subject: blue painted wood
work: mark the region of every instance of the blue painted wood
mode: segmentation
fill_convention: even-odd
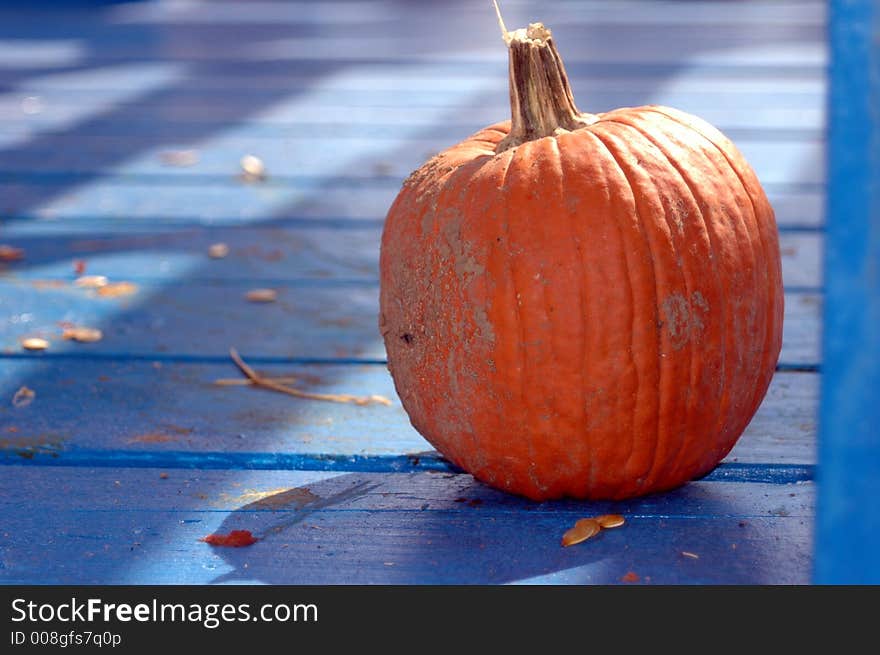
[[[830,32],[833,56],[830,74],[830,115],[828,229],[826,268],[828,295],[825,311],[824,368],[822,391],[820,456],[821,480],[817,525],[816,581],[820,583],[880,583],[880,506],[871,500],[880,496],[880,441],[876,438],[880,419],[880,329],[880,126],[880,6],[870,0],[832,1]]]
[[[297,218],[228,221],[212,228],[195,225],[168,223],[156,225],[147,220],[127,221],[121,216],[114,225],[91,220],[68,219],[53,221],[15,219],[6,224],[3,243],[23,249],[26,258],[19,262],[0,264],[0,281],[47,280],[72,281],[74,276],[72,260],[84,260],[92,272],[112,278],[149,282],[168,282],[185,278],[194,284],[204,281],[291,281],[312,278],[324,280],[326,285],[347,284],[372,284],[378,281],[379,246],[383,219]],[[805,227],[797,230],[783,230],[780,239],[784,283],[787,289],[816,292],[821,289],[821,254],[823,234]],[[229,245],[229,255],[222,259],[209,259],[209,246],[219,242]]]
[[[196,24],[171,26],[157,39],[159,32],[148,27],[99,24],[92,30],[82,28],[74,34],[84,41],[97,40],[101,49],[87,53],[90,60],[102,62],[153,59],[170,59],[193,62],[306,60],[358,62],[388,60],[406,62],[423,60],[442,61],[506,62],[507,53],[499,43],[496,19],[485,7],[469,21],[437,4],[431,8],[410,8],[411,14],[421,14],[421,20],[408,20],[404,29],[396,22],[373,24],[368,31],[347,25],[326,25],[318,30],[283,24],[238,25],[231,39],[228,27]],[[668,23],[659,29],[654,25],[621,22],[613,29],[587,23],[573,24],[547,16],[543,21],[550,25],[568,63],[660,63],[680,66],[683,60],[710,66],[774,66],[799,68],[824,65],[821,25],[776,24],[750,29],[720,23],[711,30],[695,30],[692,25]],[[37,25],[37,34],[55,33],[57,41],[66,36]],[[790,42],[787,49],[767,47],[780,42]]]
[[[325,90],[347,89],[353,91],[380,89],[391,91],[445,90],[457,93],[463,88],[504,89],[506,82],[503,76],[477,71],[459,71],[454,75],[439,73],[426,78],[423,71],[397,62],[360,67],[355,71],[345,71],[332,75],[321,69],[300,67],[283,67],[270,62],[243,72],[242,66],[187,69],[186,86],[172,89],[173,97],[187,97],[187,93],[254,93],[263,98],[274,89],[298,93],[317,86]],[[605,93],[643,93],[658,86],[688,94],[798,94],[814,96],[826,92],[826,78],[820,69],[798,76],[788,75],[774,78],[767,74],[740,74],[730,70],[723,76],[698,68],[680,71],[672,78],[658,77],[645,70],[622,77],[599,73],[568,72],[572,85],[590,97]],[[55,72],[39,72],[26,76],[17,75],[12,70],[0,68],[0,86],[11,94],[42,95],[48,93],[90,90],[105,94],[112,90],[118,93],[143,92],[146,81],[175,69],[161,66],[142,64],[136,68],[98,65]],[[149,94],[143,101],[151,102]]]
[[[3,182],[0,175],[0,224],[5,235],[45,234],[54,236],[91,230],[100,233],[138,232],[156,226],[236,225],[254,222],[286,224],[293,227],[326,224],[337,227],[356,220],[363,220],[381,229],[385,214],[399,191],[402,180],[397,177],[377,176],[369,180],[338,177],[323,179],[302,177],[280,186],[271,180],[259,185],[242,185],[229,180],[216,180],[217,184],[205,185],[197,180],[176,178],[173,185],[102,178],[84,186],[69,186],[59,181]],[[800,189],[777,185],[765,185],[780,226],[816,227],[822,225],[824,194],[821,188]]]
[[[118,298],[101,298],[95,290],[76,287],[71,282],[40,278],[17,281],[0,281],[0,352],[19,353],[23,338],[38,337],[53,341],[51,352],[124,356],[179,355],[225,358],[232,346],[251,357],[279,361],[312,357],[382,360],[386,351],[377,328],[378,285],[373,277],[333,278],[334,268],[312,269],[310,277],[288,279],[282,263],[273,277],[270,267],[254,267],[264,275],[247,276],[250,270],[204,266],[205,255],[177,256],[171,251],[131,258],[133,264],[155,257],[180,279],[186,275],[188,261],[204,267],[185,283],[145,281],[127,276],[137,268],[100,265],[101,258],[94,258],[90,269],[97,274],[109,273],[115,280],[134,281],[140,285],[134,294]],[[819,365],[818,333],[821,295],[809,293],[787,293],[780,364],[786,366]],[[105,336],[100,342],[86,344],[62,341],[63,329],[72,325],[101,328]],[[248,302],[245,293],[256,287],[269,287],[277,292],[277,302],[266,304]],[[71,259],[66,258],[55,269],[70,269]],[[245,279],[228,279],[233,275],[246,275]],[[115,277],[113,268],[124,274]],[[217,278],[209,280],[215,270]]]
[[[692,483],[672,493],[619,503],[560,502],[536,504],[490,490],[468,476],[445,473],[382,474],[330,474],[240,471],[168,471],[164,480],[159,469],[84,469],[5,467],[0,482],[0,508],[8,518],[3,529],[9,535],[0,554],[0,581],[7,583],[195,583],[247,581],[275,584],[424,583],[494,584],[524,582],[551,582],[559,584],[617,583],[632,570],[643,583],[666,584],[739,583],[802,584],[809,580],[813,484]],[[577,546],[563,549],[558,540],[577,519],[608,512],[624,513],[628,523]],[[208,533],[248,528],[262,541],[243,549],[215,549],[197,541]]]
[[[0,450],[0,464],[90,468],[147,468],[217,470],[264,470],[397,473],[421,471],[463,473],[460,469],[436,452],[432,451],[401,455],[348,455],[321,453],[277,453],[164,451],[156,453],[140,451],[113,451],[61,448],[49,443],[43,446]],[[723,462],[699,480],[706,482],[745,482],[767,484],[798,484],[813,481],[815,477],[814,465],[767,464],[763,463],[752,464]]]
[[[141,138],[89,140],[76,148],[59,148],[51,143],[43,147],[32,145],[13,152],[15,156],[0,157],[0,183],[34,181],[38,179],[85,183],[100,175],[104,184],[109,181],[154,180],[158,183],[174,184],[175,180],[212,184],[233,184],[240,173],[239,161],[246,153],[260,156],[274,184],[292,184],[304,179],[342,176],[366,181],[378,175],[397,178],[398,183],[433,155],[467,137],[469,130],[442,138],[424,138],[417,134],[418,128],[408,126],[391,138],[383,141],[374,137],[348,138],[290,138],[282,140],[261,140],[258,144],[233,136],[219,137],[200,146],[198,164],[185,167],[170,167],[162,161],[162,153],[167,151],[169,144],[158,142],[154,134],[144,134]],[[768,142],[740,139],[737,145],[763,183],[819,186],[825,183],[823,142],[816,140]],[[506,119],[506,114],[500,114],[498,120]]]
[[[0,448],[12,461],[38,454],[79,457],[74,451],[156,454],[179,451],[198,453],[262,453],[282,457],[287,455],[394,456],[432,451],[432,447],[411,427],[384,365],[325,364],[321,365],[266,364],[254,362],[255,368],[268,376],[296,376],[300,388],[314,392],[386,396],[393,405],[358,406],[300,399],[246,387],[221,387],[214,384],[217,379],[242,377],[230,361],[208,364],[147,360],[39,357],[28,359],[0,359]],[[818,375],[809,373],[776,373],[766,399],[727,461],[731,463],[814,464]],[[14,407],[10,400],[22,385],[38,394],[30,406]]]
[[[387,3],[363,1],[343,2],[322,0],[322,2],[232,2],[177,5],[172,13],[160,4],[136,3],[118,8],[107,14],[114,25],[143,24],[167,27],[192,24],[207,25],[319,25],[326,28],[337,25],[375,29],[374,23],[390,23],[390,27],[422,23],[429,25],[439,16],[448,20],[440,5],[409,6],[399,2],[389,16]],[[582,27],[645,24],[660,26],[673,25],[746,25],[751,27],[773,25],[823,25],[825,18],[825,4],[820,1],[797,0],[785,2],[740,1],[732,5],[728,3],[692,1],[683,6],[674,3],[638,2],[620,3],[610,12],[605,1],[581,1],[549,4],[541,7],[543,19]],[[535,4],[527,0],[506,0],[503,7],[511,23],[525,24],[534,20]],[[25,27],[31,22],[45,30],[58,29],[56,25],[45,25],[42,13],[17,6],[15,12],[0,13],[5,18],[13,18]],[[456,7],[456,15],[469,22],[485,18],[485,8],[479,4],[462,4]],[[66,11],[61,14],[65,25],[71,20],[79,29],[95,23],[92,13]]]
[[[446,110],[452,115],[447,122],[439,122],[433,117],[424,117],[405,104],[360,108],[352,116],[352,109],[344,104],[318,107],[301,106],[288,109],[280,107],[252,120],[238,131],[241,137],[258,141],[309,137],[335,139],[358,136],[386,140],[398,137],[402,126],[418,126],[423,137],[449,139],[451,134],[463,137],[506,118],[508,108],[500,104],[486,103],[479,106],[451,106]],[[165,108],[148,107],[120,108],[120,117],[86,125],[72,134],[65,127],[93,109],[87,106],[54,107],[35,117],[21,118],[21,100],[16,98],[0,128],[0,147],[10,148],[40,137],[60,146],[81,147],[101,139],[126,137],[132,142],[149,137],[153,143],[184,144],[200,141],[192,133],[211,128],[221,133],[243,111],[234,105],[218,111],[216,102],[203,108],[190,106]],[[735,94],[720,100],[725,105],[705,107],[695,103],[670,102],[663,98],[639,92],[623,97],[626,101],[616,100],[606,95],[578,94],[588,100],[584,106],[596,113],[613,110],[619,107],[658,104],[676,107],[701,117],[714,125],[735,142],[747,140],[774,142],[816,141],[824,139],[824,114],[818,106],[809,104],[803,109],[768,106],[759,111],[745,112],[736,107]],[[101,110],[111,109],[102,105]]]

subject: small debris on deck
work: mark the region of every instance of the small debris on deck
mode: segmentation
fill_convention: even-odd
[[[18,408],[25,407],[31,404],[36,396],[36,392],[26,386],[21,386],[12,397],[12,406]]]
[[[259,303],[269,303],[277,301],[277,292],[273,289],[259,288],[250,290],[245,294],[245,298],[250,302]]]
[[[0,262],[15,262],[23,260],[25,254],[23,249],[3,244],[0,244]]]
[[[107,277],[99,275],[84,275],[77,278],[74,282],[75,286],[83,288],[100,288],[106,286],[109,281]]]
[[[625,575],[621,577],[621,582],[628,583],[636,583],[640,581],[640,576],[633,571],[628,571]]]
[[[589,518],[579,519],[572,528],[565,532],[562,538],[562,546],[567,547],[581,543],[595,536],[603,529],[609,529],[621,526],[626,522],[623,515],[613,514]]]
[[[136,284],[129,282],[120,282],[116,283],[110,283],[97,289],[97,295],[103,297],[119,297],[134,294],[138,289]]]
[[[242,172],[241,179],[247,182],[252,182],[263,181],[266,177],[266,171],[265,166],[261,159],[253,155],[248,154],[242,157],[240,161],[240,165]]]
[[[259,540],[248,530],[233,530],[226,535],[220,534],[211,534],[199,540],[212,546],[229,547],[243,547],[252,545]]]
[[[230,250],[229,246],[224,243],[216,243],[211,245],[208,249],[208,256],[213,259],[220,259],[224,258],[229,255]]]
[[[32,351],[42,351],[49,348],[50,344],[48,340],[41,338],[26,338],[21,341],[22,346],[25,350]]]
[[[196,150],[188,149],[186,150],[175,150],[160,152],[159,157],[163,165],[175,167],[188,167],[197,164],[199,160],[199,155]]]
[[[71,327],[63,329],[62,338],[66,340],[70,340],[82,343],[92,343],[97,342],[103,339],[103,334],[100,329],[85,327]]]

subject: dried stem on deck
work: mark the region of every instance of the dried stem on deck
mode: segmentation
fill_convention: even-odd
[[[254,386],[265,388],[296,397],[317,400],[342,403],[350,403],[358,405],[366,405],[374,403],[386,405],[392,405],[390,400],[381,395],[359,396],[347,394],[325,394],[302,391],[285,385],[271,379],[262,377],[243,361],[236,349],[230,348],[230,356],[234,362]]]

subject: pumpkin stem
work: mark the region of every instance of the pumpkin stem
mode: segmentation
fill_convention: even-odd
[[[580,113],[575,104],[567,75],[550,30],[541,23],[532,23],[527,27],[508,33],[498,10],[498,16],[504,38],[509,50],[509,72],[511,113],[512,117],[510,133],[497,145],[496,152],[499,153],[529,141],[581,128],[596,122],[596,116]]]

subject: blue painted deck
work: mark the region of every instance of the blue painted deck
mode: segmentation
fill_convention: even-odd
[[[376,327],[378,242],[385,212],[407,174],[432,153],[507,115],[506,55],[488,2],[409,3],[400,1],[65,4],[41,11],[0,5],[0,243],[24,249],[24,260],[0,265],[0,583],[619,583],[631,571],[644,583],[806,583],[812,579],[822,314],[824,296],[826,4],[814,0],[775,2],[537,2],[505,0],[508,25],[542,20],[554,29],[582,109],[598,111],[622,105],[667,103],[704,116],[734,138],[759,173],[778,215],[787,297],[783,352],[769,395],[736,449],[711,476],[674,492],[623,503],[533,503],[494,492],[448,466],[409,425],[384,366],[384,350]],[[301,400],[241,386],[216,386],[215,379],[241,377],[227,355],[231,346],[267,375],[294,375],[309,391],[386,395],[393,404],[361,407]],[[624,513],[628,524],[574,548],[560,548],[560,536],[578,518],[607,512]],[[138,285],[131,295],[107,299],[73,284],[76,259],[92,274]],[[198,538],[230,529],[251,529],[262,541],[244,549],[211,549]],[[247,153],[262,157],[269,175],[259,184],[239,180],[239,159]],[[105,338],[82,345],[60,339],[64,324],[99,327]],[[277,289],[277,303],[257,306],[242,297],[255,286]],[[167,152],[195,150],[199,160],[188,167],[169,165]],[[19,340],[33,335],[53,342],[45,353],[24,352]],[[13,407],[12,397],[24,385],[37,392],[29,406]],[[231,246],[227,259],[210,260],[206,249],[218,241]]]

